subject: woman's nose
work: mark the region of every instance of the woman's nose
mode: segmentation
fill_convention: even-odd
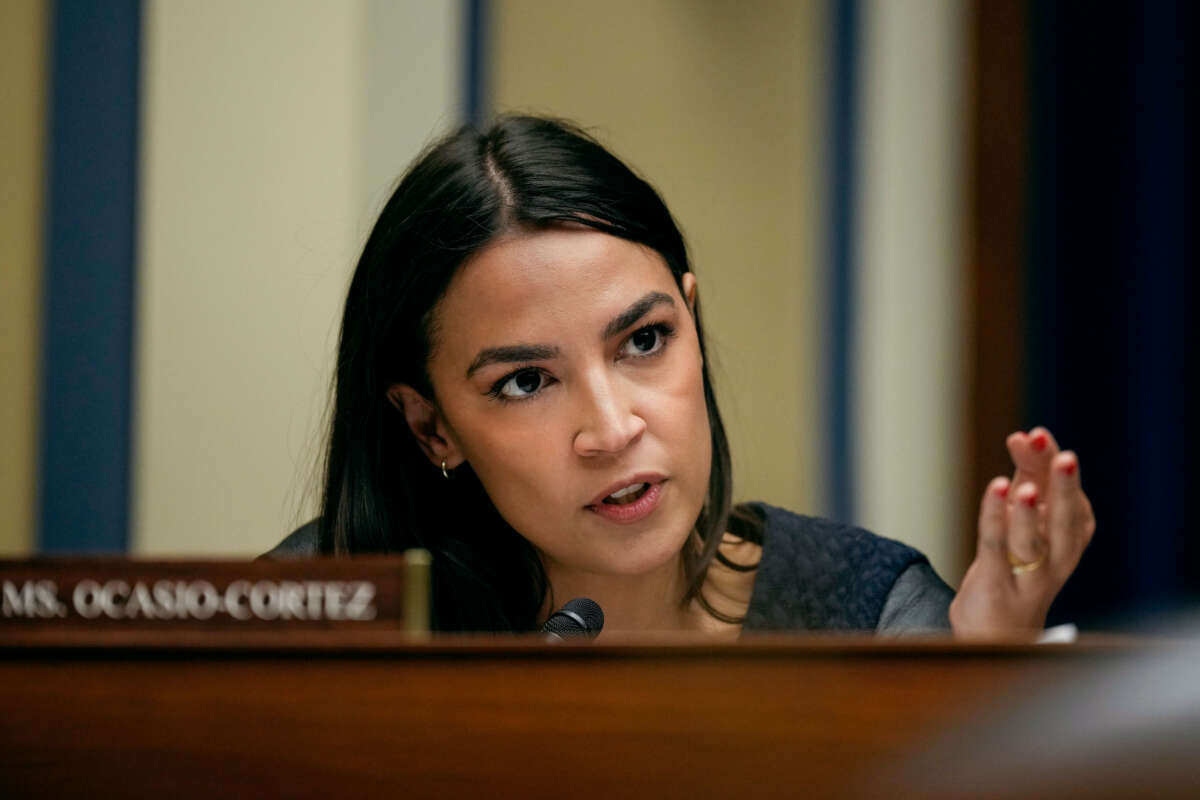
[[[595,380],[586,387],[581,405],[580,424],[574,438],[574,448],[579,455],[590,456],[619,453],[639,439],[646,428],[646,421],[634,411],[629,397],[609,380]]]

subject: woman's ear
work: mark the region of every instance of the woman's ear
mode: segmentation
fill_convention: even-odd
[[[697,283],[695,275],[690,272],[682,274],[681,281],[681,285],[684,297],[688,304],[689,308],[694,317],[697,292]]]
[[[419,392],[409,385],[397,383],[388,388],[386,395],[390,403],[404,415],[407,424],[424,453],[435,466],[444,466],[448,469],[453,469],[465,461],[456,438],[439,409]]]

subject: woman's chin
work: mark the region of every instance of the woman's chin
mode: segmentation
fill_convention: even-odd
[[[569,559],[569,566],[575,569],[599,575],[633,578],[638,576],[656,574],[681,562],[683,547],[691,530],[681,534],[654,532],[650,535],[632,537],[616,546],[599,548]]]

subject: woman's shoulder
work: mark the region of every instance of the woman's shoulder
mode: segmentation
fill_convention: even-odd
[[[745,625],[746,630],[856,630],[889,632],[948,628],[948,605],[954,594],[935,574],[924,555],[912,547],[852,525],[800,514],[763,503],[750,503],[740,508],[761,520],[762,553]]]
[[[879,564],[881,560],[908,563],[926,560],[924,555],[914,548],[901,542],[878,535],[866,529],[828,519],[798,513],[761,502],[739,504],[736,511],[737,524],[733,531],[746,538],[745,519],[757,521],[757,531],[751,534],[764,548],[764,556],[776,561],[790,561],[801,555],[809,562],[813,557],[835,562],[846,561],[859,565]]]
[[[315,519],[297,528],[268,552],[264,553],[261,557],[268,559],[291,559],[316,557],[319,553],[318,527],[319,519]]]

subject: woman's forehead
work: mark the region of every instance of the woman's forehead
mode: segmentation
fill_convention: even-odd
[[[650,248],[590,229],[558,228],[548,230],[510,235],[493,242],[468,261],[460,270],[439,303],[436,314],[439,330],[447,335],[442,344],[451,345],[453,339],[471,339],[470,345],[480,345],[477,340],[518,335],[544,335],[603,324],[651,290],[677,295],[674,279],[661,256]]]

